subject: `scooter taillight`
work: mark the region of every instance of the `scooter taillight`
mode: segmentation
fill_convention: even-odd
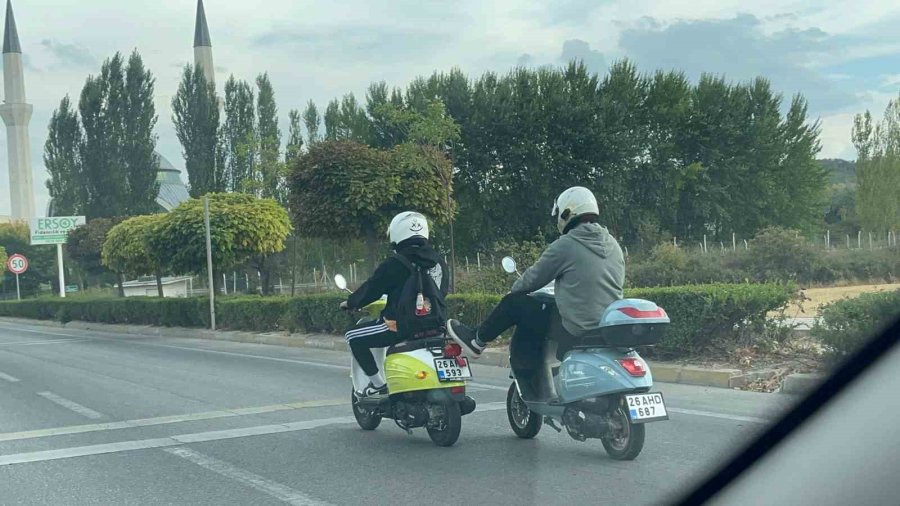
[[[622,358],[624,359],[617,359],[621,366],[632,376],[637,377],[641,377],[645,376],[647,371],[644,362],[638,358]]]
[[[445,357],[454,358],[460,356],[462,353],[462,348],[457,344],[453,342],[447,342],[443,348],[443,353]]]

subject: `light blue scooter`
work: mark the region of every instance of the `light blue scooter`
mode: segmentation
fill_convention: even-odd
[[[652,302],[640,299],[623,299],[612,304],[598,317],[600,326],[597,331],[576,339],[566,333],[559,321],[552,322],[542,350],[543,360],[537,369],[512,369],[510,377],[514,380],[507,395],[507,414],[512,429],[518,437],[528,439],[536,436],[545,422],[560,433],[562,425],[575,440],[600,439],[609,456],[618,460],[633,460],[642,450],[645,438],[645,423],[669,419],[662,394],[650,391],[653,385],[651,373],[646,363],[635,350],[634,346],[655,344],[661,339],[670,320],[664,310]],[[551,304],[555,304],[552,284],[530,295]],[[500,263],[507,273],[517,272],[515,261],[509,256]],[[514,345],[511,349],[510,364],[517,364]]]

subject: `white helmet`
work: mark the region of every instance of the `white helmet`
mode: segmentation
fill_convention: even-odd
[[[599,207],[596,199],[593,193],[586,188],[576,186],[568,189],[562,192],[555,201],[551,215],[556,219],[558,229],[561,234],[565,233],[566,228],[573,219],[586,214],[590,214],[599,215]]]
[[[396,215],[392,220],[388,228],[387,233],[390,243],[394,245],[398,244],[405,240],[415,237],[419,237],[425,239],[429,239],[429,230],[427,218],[423,215],[417,212],[407,211]]]

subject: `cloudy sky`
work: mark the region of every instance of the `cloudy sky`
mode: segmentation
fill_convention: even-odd
[[[457,66],[473,76],[487,70],[504,72],[517,65],[538,66],[580,57],[594,71],[604,72],[610,62],[627,56],[643,70],[682,68],[693,80],[703,72],[719,73],[734,81],[765,75],[787,96],[800,91],[809,99],[811,116],[822,121],[822,157],[855,157],[848,138],[853,115],[868,108],[879,114],[900,89],[900,3],[895,0],[845,1],[626,0],[558,0],[539,2],[523,0],[460,0],[453,2],[430,0],[343,0],[339,2],[205,0],[219,87],[230,74],[248,80],[267,70],[275,87],[284,131],[286,113],[312,99],[323,107],[329,99],[351,91],[362,97],[369,82],[382,80],[400,87],[418,75]],[[86,75],[97,72],[103,59],[118,51],[139,50],[157,79],[159,151],[181,169],[181,151],[172,129],[170,103],[183,65],[191,61],[196,0],[12,0],[25,60],[27,100],[35,106],[30,127],[38,211],[46,210],[47,194],[41,155],[49,117],[63,95],[78,96]],[[9,213],[7,157],[0,155],[0,215]],[[5,136],[0,136],[3,153],[6,149]]]

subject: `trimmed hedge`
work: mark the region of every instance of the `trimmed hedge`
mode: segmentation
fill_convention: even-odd
[[[672,322],[666,339],[655,347],[654,354],[674,357],[696,353],[720,342],[741,338],[749,332],[761,332],[767,313],[784,306],[795,292],[792,285],[772,284],[716,284],[626,290],[626,296],[653,300],[669,312]],[[208,298],[162,299],[152,297],[128,298],[48,298],[0,302],[0,316],[58,320],[64,322],[75,320],[106,323],[192,327],[208,327]],[[218,298],[216,306],[217,326],[234,330],[263,331],[281,330],[311,332],[342,333],[359,315],[340,311],[338,306],[345,297],[341,292],[293,297],[238,296]],[[499,294],[453,294],[447,299],[451,315],[473,325],[484,319],[500,300]],[[369,307],[369,313],[374,315],[380,310],[381,302]]]
[[[820,311],[820,319],[813,329],[813,333],[838,354],[845,354],[853,351],[887,327],[900,316],[900,290],[889,292],[864,293],[854,298],[839,300],[822,307]]]

